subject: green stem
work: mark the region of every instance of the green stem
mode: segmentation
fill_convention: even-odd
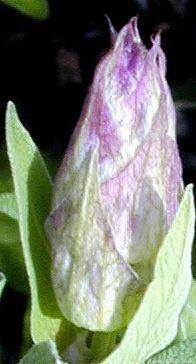
[[[96,361],[101,360],[107,356],[113,349],[115,345],[116,341],[117,333],[115,332],[104,333],[102,332],[95,332],[92,337],[91,349],[91,353],[90,358],[91,356],[91,361]]]

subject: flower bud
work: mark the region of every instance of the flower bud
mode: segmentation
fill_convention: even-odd
[[[165,77],[165,58],[160,46],[160,38],[158,34],[152,41],[152,47],[148,50],[143,44],[137,29],[137,21],[134,17],[120,32],[112,49],[101,61],[96,70],[93,83],[86,101],[79,121],[71,140],[62,165],[58,173],[55,184],[52,211],[47,220],[46,227],[52,248],[52,274],[54,287],[58,303],[65,317],[76,325],[93,330],[105,331],[114,330],[127,324],[126,320],[132,311],[131,307],[127,308],[126,299],[136,296],[136,290],[146,272],[145,267],[152,263],[160,246],[175,216],[178,207],[181,182],[181,167],[175,135],[175,109]]]

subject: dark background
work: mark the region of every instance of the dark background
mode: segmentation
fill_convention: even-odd
[[[178,118],[178,139],[180,152],[183,162],[185,183],[196,182],[196,148],[195,144],[196,136],[196,0],[106,0],[82,1],[50,0],[50,17],[45,21],[36,21],[0,4],[0,140],[4,142],[4,125],[6,104],[10,100],[16,104],[20,119],[25,126],[40,149],[47,152],[54,158],[61,156],[68,142],[71,133],[78,119],[85,96],[92,79],[95,66],[102,55],[106,52],[110,45],[108,24],[104,14],[108,15],[117,31],[133,16],[139,15],[139,29],[146,46],[150,47],[150,35],[162,28],[162,46],[167,56],[167,78],[175,98]],[[5,364],[16,363],[16,356],[20,341],[20,331],[25,304],[25,298],[20,294],[13,293],[8,285],[1,303],[0,320],[0,345],[4,347],[5,352],[4,359]]]

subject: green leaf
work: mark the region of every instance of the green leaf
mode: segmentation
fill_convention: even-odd
[[[13,183],[10,168],[7,153],[7,149],[5,145],[3,143],[0,147],[0,193],[9,192],[13,193]]]
[[[18,209],[15,197],[13,193],[3,193],[1,194],[0,195],[0,212],[5,214],[9,216],[9,217],[13,219],[18,220]]]
[[[186,302],[180,315],[178,330],[178,333],[176,338],[175,341],[176,342],[188,339],[196,336],[196,281],[192,279],[192,283],[190,291]]]
[[[1,297],[3,289],[5,285],[6,281],[6,279],[3,273],[0,272],[0,297]]]
[[[189,339],[185,341],[184,341],[172,346],[151,358],[145,363],[147,364],[195,364],[196,360],[196,339]]]
[[[27,283],[27,279],[21,245],[17,222],[18,218],[18,209],[15,197],[13,193],[1,193],[0,196],[0,269],[4,272],[6,276],[10,286],[14,289],[22,292],[26,292],[28,287]]]
[[[49,15],[49,8],[47,0],[0,0],[4,4],[12,7],[24,14],[37,19],[42,20],[46,19]]]
[[[4,272],[8,283],[14,289],[21,292],[28,292],[28,283],[26,271],[23,256],[18,225],[17,221],[11,218],[4,213],[0,213],[0,271]]]
[[[50,340],[51,341],[41,343],[33,346],[25,356],[20,360],[18,364],[67,364],[61,360],[59,356],[56,348],[55,343]]]
[[[49,214],[51,194],[51,181],[43,160],[38,150],[29,135],[20,122],[13,104],[9,102],[6,117],[6,135],[8,152],[14,184],[16,199],[18,207],[20,235],[21,239],[25,262],[30,285],[32,305],[31,314],[31,334],[35,343],[48,340],[49,338],[56,339],[65,328],[65,321],[62,317],[56,302],[51,284],[50,271],[51,258],[47,239],[45,235],[44,226],[45,217]]]
[[[175,219],[159,251],[156,261],[153,281],[149,285],[139,309],[130,323],[121,342],[116,350],[105,359],[101,364],[117,364],[121,363],[126,364],[134,363],[135,364],[144,363],[149,357],[165,348],[176,337],[179,315],[186,300],[189,292],[192,278],[191,271],[191,250],[194,233],[194,226],[195,218],[193,192],[190,184],[186,189]]]

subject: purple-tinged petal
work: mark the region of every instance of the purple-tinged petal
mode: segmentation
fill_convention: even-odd
[[[138,269],[143,279],[147,266],[152,264],[177,211],[182,188],[181,173],[181,165],[176,140],[175,124],[176,118],[174,106],[165,77],[165,57],[160,47],[160,36],[156,35],[149,50],[143,45],[137,29],[137,19],[133,18],[120,32],[112,49],[101,61],[96,70],[94,80],[77,126],[71,140],[62,165],[56,178],[53,202],[53,211],[49,219],[48,228],[53,252],[54,266],[53,275],[54,285],[59,305],[66,317],[78,325],[99,330],[112,329],[120,324],[119,313],[128,292],[131,284],[140,283],[140,279],[132,268]],[[111,274],[110,258],[113,263],[112,273],[114,277],[120,276],[117,285],[112,284],[112,304],[108,303],[108,292],[103,283]],[[104,313],[102,324],[96,320],[89,322],[89,313],[94,310]],[[84,167],[93,157],[95,149],[97,154],[96,165],[91,171]],[[103,299],[85,301],[90,291],[97,297],[101,286]],[[79,293],[77,305],[83,305],[78,309],[74,304],[77,288]],[[81,282],[76,272],[85,266],[85,275],[80,271]],[[71,273],[78,281],[69,278]],[[106,263],[103,268],[101,262],[103,258]],[[88,265],[86,265],[85,256],[88,256]],[[102,311],[104,305],[109,309]],[[75,249],[80,253],[74,254]],[[88,195],[88,204],[85,203]],[[75,312],[80,312],[79,317]]]

